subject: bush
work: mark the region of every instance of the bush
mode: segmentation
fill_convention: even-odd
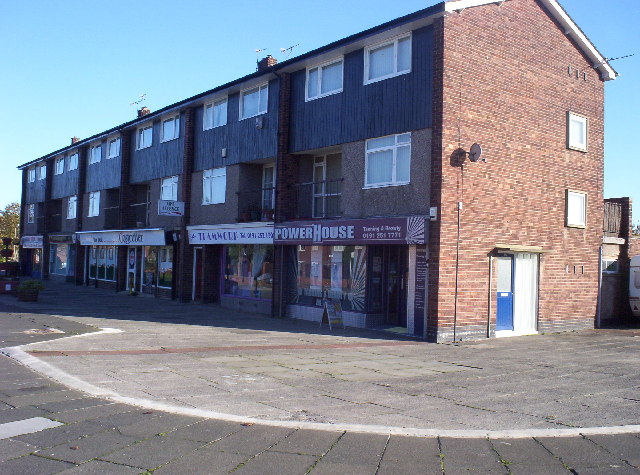
[[[35,290],[39,291],[44,290],[44,284],[39,280],[26,280],[21,282],[18,288],[18,291],[22,291]]]

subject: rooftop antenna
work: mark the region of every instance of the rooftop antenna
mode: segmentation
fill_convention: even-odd
[[[138,105],[144,102],[146,98],[146,93],[144,93],[139,96],[140,98],[136,101],[131,102],[130,105],[131,106]]]
[[[287,48],[280,48],[281,53],[283,54],[285,58],[287,58],[291,55],[294,48],[300,45],[298,43]]]
[[[261,53],[267,50],[269,48],[260,48],[262,49],[257,49],[255,50],[256,54],[256,70],[258,70],[258,65],[260,53]]]

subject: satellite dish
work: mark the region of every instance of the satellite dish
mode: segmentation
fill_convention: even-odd
[[[469,158],[471,162],[475,162],[480,160],[482,155],[482,150],[481,146],[477,143],[475,143],[471,146],[469,154]]]

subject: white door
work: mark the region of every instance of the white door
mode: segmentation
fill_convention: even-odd
[[[536,333],[536,327],[538,300],[538,255],[529,253],[515,253],[514,280],[514,332],[519,334]]]

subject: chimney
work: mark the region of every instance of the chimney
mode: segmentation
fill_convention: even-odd
[[[151,113],[151,110],[145,106],[142,107],[142,108],[138,110],[138,118],[140,118],[147,115]]]
[[[77,137],[75,136],[71,138],[71,145],[75,144],[81,140]]]
[[[266,57],[258,61],[257,66],[257,71],[263,71],[277,64],[277,59],[271,56],[272,55],[267,55]]]

